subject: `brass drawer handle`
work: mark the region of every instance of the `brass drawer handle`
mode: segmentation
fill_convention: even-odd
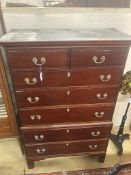
[[[34,119],[40,120],[42,116],[40,115],[32,115],[30,116],[31,120],[36,120]]]
[[[101,60],[99,62],[97,56],[94,56],[92,59],[95,64],[101,64],[105,62],[106,58],[107,57],[103,56],[99,59]]]
[[[37,66],[41,66],[46,63],[46,58],[45,57],[41,57],[40,62],[42,63],[38,63],[38,59],[35,57],[33,57],[32,62]]]
[[[98,118],[102,118],[104,116],[104,112],[95,112],[95,116]]]
[[[34,119],[40,120],[42,116],[40,115],[32,115],[30,116],[31,120],[36,120]]]
[[[23,80],[27,83],[25,84],[32,85],[33,85],[37,83],[37,78],[31,78],[33,79],[26,78]]]
[[[111,80],[111,75],[109,73],[108,75],[104,76],[106,75],[100,75],[100,77],[99,77],[102,82],[107,82]]]
[[[46,149],[44,148],[42,149],[36,149],[36,152],[39,154],[45,153],[46,151]]]
[[[97,99],[104,100],[106,99],[108,95],[106,94],[108,93],[104,93],[103,95],[99,93],[96,95]]]
[[[40,141],[38,140],[43,140],[44,139],[44,135],[39,135],[41,136],[36,135],[34,136],[35,140]]]
[[[39,101],[39,97],[35,97],[34,100],[34,102],[32,98],[33,97],[28,97],[27,100],[28,101],[33,104],[38,102]]]
[[[100,135],[100,131],[95,131],[97,132],[91,132],[91,134],[94,138],[95,137]]]
[[[89,145],[89,148],[92,150],[96,149],[97,147],[98,149],[98,145]]]

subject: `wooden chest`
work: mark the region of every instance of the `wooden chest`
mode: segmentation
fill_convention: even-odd
[[[3,59],[8,80],[11,94],[18,121],[18,125],[20,132],[22,143],[26,156],[29,168],[34,167],[34,161],[41,160],[48,157],[64,156],[85,154],[90,155],[98,155],[100,162],[104,161],[112,124],[112,119],[121,80],[131,41],[131,37],[113,29],[98,29],[88,30],[13,30],[0,39],[1,49],[1,56]]]

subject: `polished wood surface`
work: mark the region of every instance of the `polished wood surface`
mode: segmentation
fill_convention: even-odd
[[[118,86],[102,86],[94,87],[96,86],[93,86],[89,87],[66,87],[60,88],[40,89],[42,88],[33,89],[27,88],[29,89],[24,89],[16,91],[16,95],[17,103],[19,108],[27,107],[42,106],[62,105],[78,104],[82,104],[105,103],[112,103],[116,100],[118,92]]]
[[[7,116],[3,117],[0,117],[0,136],[1,138],[6,137],[10,137],[19,135],[18,134],[18,129],[16,123],[15,114],[12,104],[11,96],[10,94],[8,85],[7,80],[4,69],[4,64],[3,66],[2,57],[0,53],[0,87],[2,94],[3,101],[5,105],[7,113]]]
[[[8,117],[7,115],[7,117],[3,117],[3,119],[1,116],[0,121],[0,138],[4,138],[9,137],[14,135],[14,133],[12,131],[11,125],[9,120]]]
[[[94,153],[94,152],[98,153],[104,151],[105,151],[106,143],[107,145],[107,140],[102,140],[96,141],[98,140],[92,141],[87,140],[89,141],[84,141],[66,142],[60,142],[44,144],[40,145],[26,146],[25,148],[28,156],[45,156],[47,157],[52,155],[56,155],[56,156],[68,154],[83,153],[87,154],[90,153]]]
[[[116,30],[112,29],[97,29],[83,30],[13,30],[1,39],[0,42],[3,46],[2,53],[5,64],[10,73],[10,76],[7,72],[7,76],[13,86],[12,97],[17,110],[21,133],[24,138],[23,143],[27,159],[28,167],[33,169],[33,162],[48,157],[64,156],[71,155],[92,154],[100,156],[100,162],[104,162],[111,128],[112,128],[112,119],[121,80],[127,56],[131,42],[131,37]]]
[[[114,104],[105,104],[99,105],[101,104],[97,105],[73,105],[57,106],[32,108],[24,109],[20,109],[19,111],[19,115],[24,126],[33,125],[38,125],[43,124],[41,125],[48,124],[53,124],[51,123],[58,124],[64,123],[83,122],[92,122],[107,121],[111,121],[112,119],[114,108]]]
[[[40,75],[40,71],[39,69],[32,71],[30,71],[12,70],[12,77],[15,89],[24,88],[43,87],[59,87],[74,86],[78,86],[97,85],[115,85],[119,84],[122,76],[123,68],[124,67],[118,67],[108,68],[100,67],[98,68],[93,68],[79,69],[69,70],[71,69],[63,70],[47,70],[43,69],[42,71],[43,75],[43,79],[41,82]],[[92,80],[92,76],[94,77]]]
[[[22,52],[21,48],[20,50],[11,50],[7,52],[8,56],[9,62],[10,67],[14,69],[37,69],[37,70],[39,69],[39,65],[37,65],[37,64],[41,64],[41,58],[43,58],[45,59],[43,64],[41,66],[41,68],[66,68],[68,65],[68,54],[67,49],[63,49],[59,48],[57,49],[51,48],[44,49],[46,48],[39,49],[35,49],[37,48],[25,51],[25,48]],[[36,64],[35,63],[33,62],[33,58],[37,59]]]
[[[1,55],[0,53],[0,88],[2,97],[0,98],[2,99],[4,104],[5,104],[5,109],[6,107],[5,111],[7,111],[7,114],[3,115],[5,116],[0,116],[0,138],[3,138],[15,136],[17,135],[16,123],[14,115],[14,111],[11,106],[12,104],[7,83],[6,76],[4,70],[4,68]],[[0,36],[6,33],[6,29],[1,6],[1,1],[0,3]]]
[[[128,51],[128,48],[120,47],[106,47],[102,46],[104,47],[89,47],[74,49],[72,49],[71,56],[71,63],[72,67],[90,67],[111,66],[122,66],[124,65],[126,60],[124,59],[127,55]],[[96,57],[96,62],[92,59],[95,57]],[[104,59],[106,60],[102,61],[102,57],[106,58]]]
[[[40,128],[40,127],[36,129],[36,128],[30,131],[30,129],[24,130],[23,128],[22,131],[24,138],[25,144],[40,143],[52,142],[65,141],[85,140],[88,139],[97,139],[108,138],[109,136],[110,131],[112,127],[112,125],[110,124],[106,124],[102,123],[96,126],[95,125],[91,127],[88,123],[87,126],[84,127],[78,126],[74,128],[71,127],[67,125],[68,127],[64,129],[60,128],[56,128],[58,127],[52,129],[48,128],[43,128],[45,129]]]

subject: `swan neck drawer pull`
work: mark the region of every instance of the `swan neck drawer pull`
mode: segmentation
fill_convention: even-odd
[[[89,145],[89,148],[93,150],[94,149],[98,148],[98,145]]]
[[[32,85],[33,85],[37,83],[37,78],[31,78],[33,79],[26,78],[23,80],[27,83],[25,84]]]
[[[33,104],[38,102],[39,101],[39,97],[35,97],[34,100],[34,102],[32,98],[33,97],[28,97],[27,100],[28,101]]]
[[[39,135],[41,136],[36,135],[34,136],[35,140],[39,141],[37,140],[43,140],[44,139],[44,135]]]
[[[95,116],[98,118],[102,118],[104,116],[104,112],[95,112]]]
[[[35,57],[33,57],[32,62],[37,66],[41,66],[45,64],[46,62],[46,58],[45,57],[41,57],[40,61],[37,61],[39,60]],[[38,63],[39,62],[41,63]]]
[[[107,82],[111,80],[111,75],[109,73],[107,76],[103,75],[99,75],[101,76],[99,77],[102,82]]]
[[[99,59],[101,60],[99,62],[97,56],[94,56],[92,59],[95,64],[101,64],[105,62],[106,58],[107,57],[103,56]]]
[[[100,135],[100,131],[95,131],[97,132],[91,132],[91,134],[94,138],[95,137]]]
[[[36,149],[36,152],[39,154],[45,153],[46,151],[46,149],[42,148],[44,149]]]
[[[107,98],[107,93],[104,93],[103,95],[99,93],[96,95],[97,99],[104,100]]]
[[[41,119],[41,115],[32,115],[30,116],[31,120],[36,120],[34,119],[40,120]]]

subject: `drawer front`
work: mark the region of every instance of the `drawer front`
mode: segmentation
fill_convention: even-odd
[[[37,87],[50,87],[71,86],[75,86],[94,85],[112,85],[119,84],[120,82],[123,70],[123,67],[117,67],[113,68],[96,68],[80,69],[68,71],[44,71],[43,69],[43,79],[41,82],[40,77],[40,72],[38,71],[12,71],[12,74],[14,85],[16,89],[20,88]]]
[[[7,54],[9,65],[11,69],[32,69],[34,68],[39,70],[40,66],[42,67],[40,68],[63,68],[68,67],[68,60],[67,56],[68,51],[65,49],[55,49],[51,48],[49,49],[42,49],[40,50],[36,49],[29,51],[24,51],[20,50],[16,51],[8,51]]]
[[[62,129],[58,128],[50,129],[49,128],[43,129],[40,128],[36,129],[35,128],[31,130],[29,129],[24,130],[24,128],[22,131],[25,143],[29,144],[32,143],[44,143],[49,142],[66,141],[71,141],[87,139],[97,139],[108,138],[112,127],[112,125],[101,124],[97,126],[91,126],[93,125],[83,128],[80,127],[80,126],[73,129],[70,127]]]
[[[126,58],[128,53],[128,48],[114,48],[106,47],[108,48],[94,47],[88,47],[86,48],[72,49],[71,56],[71,66],[74,67],[87,67],[85,66],[91,67],[108,66],[118,66],[125,65]]]
[[[21,119],[23,126],[30,125],[48,124],[57,123],[55,124],[62,123],[83,122],[104,121],[111,121],[112,119],[114,108],[114,106],[105,106],[107,105],[100,106],[94,105],[96,106],[85,106],[81,105],[76,107],[71,106],[61,107],[40,108],[38,108],[37,109],[33,108],[23,109],[19,110],[19,116]]]
[[[104,152],[106,151],[107,141],[108,140],[101,140],[97,141],[81,141],[71,142],[55,143],[45,144],[30,146],[25,146],[25,151],[26,149],[27,156],[52,156],[69,154],[88,153],[95,153]]]
[[[79,88],[81,87],[69,88],[63,88],[43,89],[33,89],[27,88],[29,89],[20,90],[16,91],[16,95],[18,106],[19,108],[26,107],[41,106],[45,105],[49,106],[56,105],[60,105],[79,104],[85,104],[90,103],[88,104],[99,103],[111,103],[115,102],[117,97],[118,91],[118,87],[115,86],[115,87],[110,86],[106,87],[100,86],[99,88],[97,87],[93,87],[89,88],[85,87]]]

